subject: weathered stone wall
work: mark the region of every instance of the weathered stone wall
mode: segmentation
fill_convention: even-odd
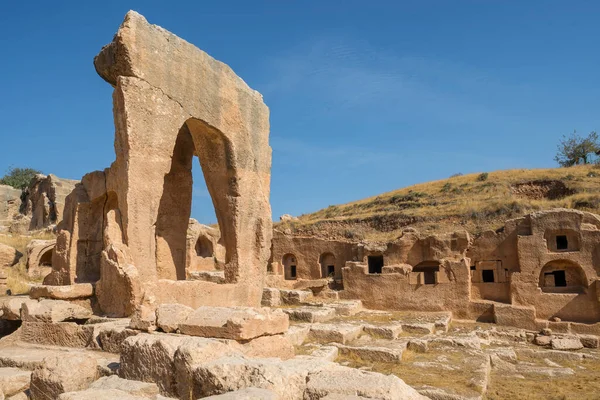
[[[298,237],[285,234],[275,230],[273,236],[272,260],[271,267],[274,272],[280,275],[286,275],[283,258],[287,255],[293,255],[297,261],[296,265],[297,279],[302,279],[311,280],[324,278],[328,275],[323,267],[333,264],[335,268],[334,277],[340,279],[342,276],[342,269],[347,261],[353,261],[358,260],[358,248],[356,243],[337,241],[308,237]]]

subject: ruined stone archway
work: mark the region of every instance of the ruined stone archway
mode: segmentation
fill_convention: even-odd
[[[109,168],[85,176],[78,191],[69,201],[68,210],[71,215],[60,224],[53,284],[66,284],[78,281],[95,281],[97,268],[82,261],[89,252],[76,244],[83,240],[98,246],[92,254],[104,253],[113,243],[101,241],[105,228],[86,225],[75,221],[102,221],[102,216],[95,217],[91,203],[104,201],[106,193],[115,192],[122,231],[122,253],[128,257],[115,260],[121,270],[124,262],[129,269],[127,280],[134,286],[139,282],[141,297],[131,296],[136,304],[143,298],[159,303],[180,303],[195,307],[203,305],[260,306],[272,234],[272,218],[269,200],[270,186],[271,149],[269,145],[269,112],[260,93],[252,89],[228,67],[186,41],[161,28],[150,24],[138,13],[129,11],[111,42],[95,57],[94,64],[99,75],[114,87],[113,108],[115,127],[115,160]],[[198,156],[215,209],[225,253],[225,283],[202,281],[186,281],[186,234],[189,221],[192,191],[191,167],[194,155]],[[113,315],[127,315],[128,311],[116,310]]]

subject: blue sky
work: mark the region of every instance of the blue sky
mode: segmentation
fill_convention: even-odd
[[[561,135],[576,130],[582,134],[599,128],[600,49],[598,30],[599,2],[589,1],[309,1],[50,1],[4,2],[0,7],[0,84],[3,92],[0,98],[0,173],[10,166],[28,166],[63,177],[78,179],[87,172],[108,167],[114,158],[111,87],[96,75],[91,61],[103,45],[109,42],[129,8],[144,14],[150,22],[162,26],[230,65],[249,85],[262,93],[271,111],[271,141],[273,156],[271,201],[275,220],[283,213],[300,214],[425,181],[445,178],[457,172],[468,173],[501,169],[553,167],[556,145]],[[216,222],[212,205],[196,165],[193,216],[205,223]]]

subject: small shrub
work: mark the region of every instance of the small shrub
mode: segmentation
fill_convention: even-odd
[[[598,176],[599,175],[595,172],[593,171],[589,171],[591,172],[588,172],[586,176],[589,178],[594,178]]]
[[[479,174],[476,180],[482,182],[487,180],[489,176],[490,175],[486,172]]]
[[[443,193],[449,192],[451,190],[452,186],[452,184],[448,182],[444,184],[440,191]]]
[[[29,184],[34,176],[41,173],[39,170],[28,168],[20,168],[10,167],[5,175],[0,180],[0,184],[12,186],[13,188],[22,190],[28,187]]]
[[[450,176],[450,178],[453,178],[463,176],[463,173],[459,172],[457,173],[456,173]]]

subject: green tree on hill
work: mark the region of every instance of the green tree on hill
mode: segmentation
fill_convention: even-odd
[[[594,130],[586,137],[579,136],[575,131],[570,135],[563,135],[563,136],[558,145],[558,150],[554,159],[562,167],[568,167],[581,164],[589,164],[600,151],[600,145],[598,135]]]
[[[26,188],[29,184],[32,178],[36,175],[41,173],[40,171],[30,168],[21,168],[9,167],[6,174],[0,179],[0,184],[12,186],[13,188],[22,190]]]

